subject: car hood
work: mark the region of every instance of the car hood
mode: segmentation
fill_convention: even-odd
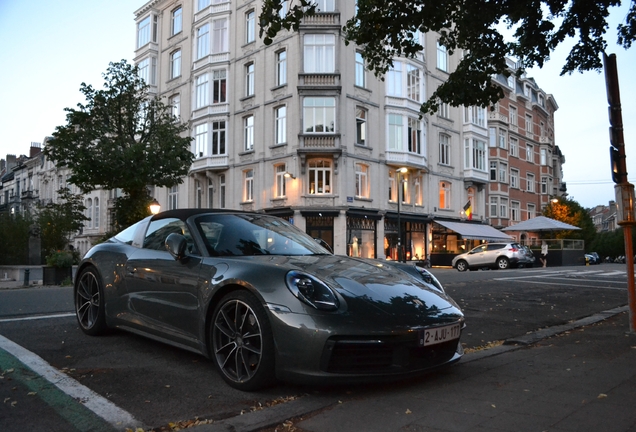
[[[337,291],[345,300],[348,312],[362,315],[372,320],[394,317],[415,326],[424,324],[433,317],[440,319],[445,317],[453,321],[463,316],[459,307],[449,296],[405,273],[390,266],[383,266],[380,260],[376,263],[368,260],[359,260],[351,257],[326,255],[319,256],[285,257],[288,268],[307,272],[322,280]]]

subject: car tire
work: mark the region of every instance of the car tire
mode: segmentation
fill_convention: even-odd
[[[462,260],[461,260],[456,263],[456,267],[458,271],[463,272],[467,270],[468,269],[468,265],[466,261]]]
[[[108,329],[105,319],[104,291],[100,275],[94,267],[87,267],[81,271],[74,286],[74,298],[76,317],[81,330],[87,335],[96,336],[104,334]]]
[[[253,295],[245,291],[235,291],[225,295],[215,307],[210,325],[210,354],[218,371],[227,384],[236,389],[244,391],[253,391],[269,386],[275,382],[275,354],[272,330],[264,308]]]
[[[496,262],[496,265],[498,269],[503,270],[508,269],[510,265],[508,258],[504,257],[499,257]]]

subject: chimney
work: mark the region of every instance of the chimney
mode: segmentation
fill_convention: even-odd
[[[32,158],[41,153],[41,143],[35,142],[31,142],[30,152],[29,157]]]

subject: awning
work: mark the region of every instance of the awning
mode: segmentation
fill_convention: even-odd
[[[513,238],[488,225],[471,223],[455,222],[435,220],[435,222],[461,235],[464,239],[475,240],[500,241],[508,241]]]

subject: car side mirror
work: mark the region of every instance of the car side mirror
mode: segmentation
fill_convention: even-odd
[[[172,255],[174,259],[180,261],[187,257],[187,240],[182,234],[173,233],[168,235],[165,241],[165,246],[168,252]]]

